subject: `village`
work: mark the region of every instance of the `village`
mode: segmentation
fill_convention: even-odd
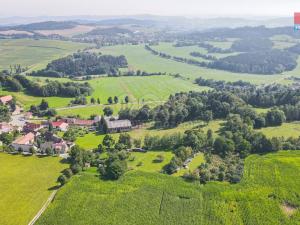
[[[48,119],[41,117],[33,116],[32,112],[24,112],[20,106],[16,105],[14,110],[11,114],[11,120],[7,122],[0,122],[0,135],[14,133],[15,138],[9,146],[8,152],[12,154],[17,154],[30,155],[34,154],[41,155],[58,155],[64,158],[68,158],[68,151],[76,144],[73,142],[65,139],[56,133],[62,133],[66,132],[70,129],[83,128],[88,131],[96,131],[101,121],[105,122],[106,128],[105,133],[117,133],[130,131],[132,127],[131,121],[127,120],[120,120],[116,117],[111,116],[107,117],[103,116],[103,120],[101,120],[102,116],[95,116],[93,120],[65,117],[56,117]],[[9,95],[0,97],[0,103],[9,106],[11,101],[13,101],[13,97]],[[0,147],[4,144],[0,141]]]

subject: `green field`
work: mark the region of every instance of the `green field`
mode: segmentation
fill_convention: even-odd
[[[38,221],[37,225],[63,225],[68,224],[77,225],[100,224],[129,225],[154,225],[158,224],[173,225],[205,224],[216,225],[222,224],[229,225],[242,224],[287,225],[300,223],[299,199],[300,191],[300,179],[295,179],[300,173],[300,151],[284,151],[261,156],[253,155],[246,159],[244,177],[241,183],[233,185],[216,182],[212,182],[203,186],[196,183],[188,183],[179,178],[161,174],[136,171],[129,172],[121,179],[117,181],[102,181],[92,172],[86,172],[81,175],[73,177],[71,181],[59,191],[54,201]]]
[[[203,128],[204,132],[205,132],[209,129],[210,129],[215,133],[218,131],[221,126],[222,121],[211,121],[206,127],[202,121],[196,121],[183,123],[178,126],[178,127],[170,129],[152,129],[152,124],[146,124],[143,128],[135,129],[131,130],[133,131],[128,132],[132,138],[137,139],[143,139],[146,135],[155,136],[155,135],[160,136],[176,133],[182,133],[187,130],[200,127]],[[86,149],[90,149],[97,148],[98,145],[102,142],[105,135],[96,133],[95,132],[93,133],[89,133],[82,137],[78,137],[76,141],[76,144]],[[116,133],[115,134],[111,134],[117,141],[120,134]]]
[[[56,59],[77,51],[78,50],[89,46],[91,45],[85,44],[66,41],[51,40],[43,39],[39,40],[29,39],[4,39],[0,41],[0,70],[5,69],[9,69],[9,66],[15,64],[19,64],[23,67],[28,67],[32,70],[42,69],[47,65],[49,61]]]
[[[148,72],[166,72],[175,74],[179,73],[186,77],[191,79],[192,81],[198,77],[202,77],[208,79],[232,81],[242,80],[251,82],[252,83],[260,84],[276,82],[282,82],[285,76],[277,75],[261,75],[249,74],[233,73],[225,71],[203,68],[162,58],[154,55],[144,49],[144,45],[119,45],[117,46],[111,46],[100,48],[102,49],[98,50],[104,54],[121,55],[121,54],[125,55],[128,61],[131,68],[137,69],[144,70]],[[300,71],[300,67],[289,73],[289,75],[295,75]],[[186,50],[181,50],[186,53],[182,53],[183,55],[187,54]],[[168,47],[168,45],[163,45],[164,48]],[[168,50],[171,51],[180,51],[179,47],[179,50]],[[155,48],[160,48],[160,46],[155,46]],[[170,45],[169,48],[175,48]]]
[[[273,127],[269,127],[263,128],[258,131],[260,131],[270,138],[273,137],[286,137],[284,138],[293,137],[298,138],[300,135],[300,122],[293,122],[289,123],[284,123],[280,126]]]
[[[160,172],[166,164],[168,164],[173,156],[173,153],[170,151],[149,151],[146,153],[132,152],[128,161],[128,166],[130,169],[142,171],[147,172]],[[155,160],[157,157],[157,155],[162,155],[165,159],[161,162],[156,162]]]
[[[97,78],[89,81],[94,90],[92,96],[88,97],[88,101],[92,97],[99,98],[102,104],[107,104],[108,97],[118,96],[120,103],[124,101],[125,96],[129,96],[130,102],[138,103],[142,104],[146,102],[153,103],[167,100],[170,94],[174,94],[178,92],[199,91],[208,90],[209,88],[205,87],[201,87],[188,81],[170,76],[151,76],[147,77],[117,77],[119,78],[107,77]],[[9,94],[16,96],[17,100],[25,105],[26,108],[33,104],[40,104],[42,97],[29,96],[21,92],[17,93],[15,92],[1,91],[0,95]],[[51,97],[47,97],[50,107],[66,107],[72,98]],[[82,113],[76,109],[73,113],[71,109],[66,109],[66,112],[61,111],[61,115],[71,114],[88,116],[92,114],[86,115],[87,110],[82,109]],[[39,78],[42,83],[45,78]],[[66,79],[62,79],[63,82],[71,80]]]
[[[0,168],[1,172],[0,177],[0,190],[1,194],[0,203],[0,224],[7,225],[15,225],[28,224],[46,201],[51,193],[48,189],[57,185],[56,180],[62,170],[68,166],[59,162],[62,159],[51,157],[42,158],[34,157],[26,157],[13,155],[9,155],[4,153],[0,153]]]

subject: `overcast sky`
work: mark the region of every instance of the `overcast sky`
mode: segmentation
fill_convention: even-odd
[[[294,12],[300,11],[300,0],[0,0],[0,16],[58,16],[85,15],[123,15],[144,14],[167,15],[176,15],[199,16],[203,17],[212,16],[249,16],[253,15],[260,16],[292,16]]]

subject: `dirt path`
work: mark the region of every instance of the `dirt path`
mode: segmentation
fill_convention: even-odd
[[[33,225],[39,218],[42,214],[47,208],[54,198],[58,190],[54,190],[56,191],[53,191],[43,206],[35,216],[28,224],[29,225]]]

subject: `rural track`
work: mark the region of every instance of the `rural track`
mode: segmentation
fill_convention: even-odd
[[[42,214],[47,208],[49,205],[53,200],[58,190],[54,190],[49,197],[42,207],[39,211],[34,217],[28,224],[29,225],[34,225],[35,223],[39,218]]]

